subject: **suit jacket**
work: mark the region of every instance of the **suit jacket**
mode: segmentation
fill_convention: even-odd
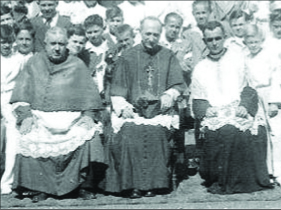
[[[43,19],[40,15],[39,17],[35,17],[31,19],[31,22],[35,30],[35,42],[34,51],[36,52],[40,52],[43,48],[44,50],[44,43],[45,35],[46,31],[50,28],[44,24]],[[73,24],[70,22],[70,18],[66,16],[60,16],[59,14],[58,20],[56,26],[68,29]]]
[[[113,48],[116,44],[109,34],[110,33],[105,33],[103,36],[104,39],[108,41],[107,42],[109,48]]]

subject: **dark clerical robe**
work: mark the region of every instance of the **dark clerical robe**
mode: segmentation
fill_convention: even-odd
[[[216,60],[208,57],[197,64],[194,70],[192,80],[191,88],[194,118],[200,121],[200,145],[197,145],[200,152],[200,164],[199,171],[201,178],[205,180],[204,184],[208,189],[209,192],[219,194],[248,193],[270,188],[271,187],[266,163],[267,151],[267,147],[266,118],[258,110],[262,109],[258,105],[259,99],[256,91],[250,87],[246,86],[246,75],[244,68],[243,54],[237,54],[235,50],[228,49],[220,59]],[[247,111],[247,116],[243,117],[237,116],[236,111],[239,106],[244,107]],[[210,106],[215,112],[216,116],[210,116],[205,114]]]
[[[171,94],[175,101],[177,97],[184,89],[185,87],[181,67],[173,52],[166,48],[158,46],[153,50],[148,50],[141,44],[124,52],[117,62],[112,81],[111,92],[113,109],[112,118],[113,136],[108,140],[107,149],[107,160],[110,168],[107,170],[106,187],[106,191],[113,192],[119,192],[132,189],[147,190],[160,189],[169,187],[169,142],[173,128],[177,128],[179,121],[178,114],[174,112],[173,108],[163,111],[160,110],[160,98],[164,92]],[[132,107],[135,111],[135,116],[131,119],[125,119],[121,117],[122,109],[127,106]]]
[[[26,189],[37,191],[59,196],[67,194],[81,185],[87,188],[94,187],[97,173],[93,174],[89,178],[89,172],[94,164],[99,173],[107,167],[103,164],[104,160],[103,148],[99,134],[101,128],[99,123],[94,123],[90,124],[86,119],[93,118],[95,112],[101,108],[101,100],[97,88],[93,82],[85,64],[78,58],[73,56],[69,56],[62,63],[56,64],[52,63],[48,58],[45,52],[40,52],[30,59],[19,76],[10,102],[18,106],[15,110],[17,117],[17,122],[19,127],[25,118],[30,117],[34,120],[30,132],[20,136],[19,146],[17,149],[17,157],[15,167],[15,175],[13,187],[15,190]]]

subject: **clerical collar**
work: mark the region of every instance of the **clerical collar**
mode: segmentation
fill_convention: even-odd
[[[152,56],[156,54],[161,50],[161,46],[160,45],[156,45],[155,47],[151,49],[152,48],[147,48],[143,43],[142,41],[142,44],[141,44],[144,51],[145,52],[146,52]]]
[[[219,61],[224,54],[226,53],[227,49],[228,48],[223,48],[223,49],[220,53],[216,54],[210,54],[210,53],[206,56],[213,61]]]

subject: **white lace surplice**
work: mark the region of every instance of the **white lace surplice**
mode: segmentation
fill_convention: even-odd
[[[55,157],[61,155],[65,155],[77,149],[77,148],[85,143],[85,141],[91,140],[94,136],[96,132],[101,132],[102,128],[101,124],[96,124],[95,126],[88,130],[77,123],[81,117],[81,112],[68,112],[64,111],[56,112],[44,112],[36,110],[32,110],[33,117],[34,123],[32,126],[31,132],[25,135],[22,135],[19,148],[19,153],[25,156],[30,156],[34,158],[44,157],[42,158]]]

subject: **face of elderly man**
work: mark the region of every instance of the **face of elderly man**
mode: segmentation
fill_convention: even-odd
[[[45,45],[45,49],[50,60],[57,62],[58,61],[62,60],[66,54],[67,38],[65,34],[57,32],[53,33],[47,33],[46,36]]]
[[[141,34],[143,43],[146,48],[152,49],[158,44],[162,30],[162,26],[160,22],[156,20],[152,20],[148,19],[143,22],[141,30]]]
[[[225,39],[225,35],[221,28],[219,27],[217,27],[213,30],[206,29],[204,32],[204,39],[207,46],[210,51],[210,53],[214,55],[218,54],[223,51]]]

